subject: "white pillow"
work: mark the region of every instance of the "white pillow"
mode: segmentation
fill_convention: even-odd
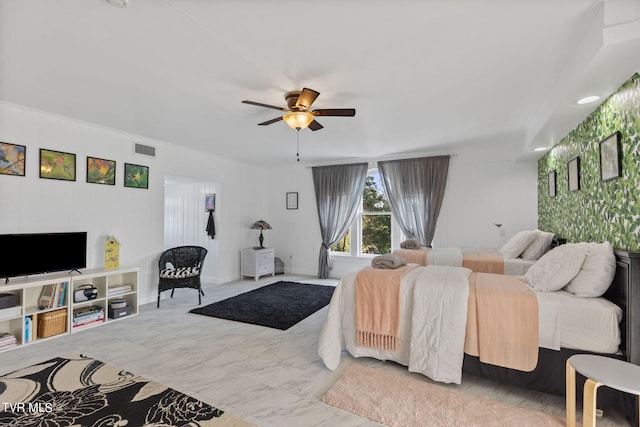
[[[524,251],[521,255],[521,258],[528,260],[538,260],[547,250],[550,246],[553,239],[555,235],[554,233],[546,232],[539,230],[535,230],[536,234],[536,238]]]
[[[589,244],[590,250],[579,272],[566,287],[566,290],[579,297],[600,297],[605,293],[611,284],[615,275],[616,267],[616,261],[612,245],[608,242],[602,243],[593,243]]]
[[[551,292],[559,290],[566,286],[578,273],[580,270],[589,250],[588,244],[582,243],[560,245],[545,254],[530,267],[522,278],[529,286],[532,290],[542,292]]]
[[[517,233],[512,237],[500,248],[498,252],[502,254],[505,257],[503,258],[512,259],[516,258],[536,239],[537,235],[536,231],[530,230],[526,231],[521,231]]]

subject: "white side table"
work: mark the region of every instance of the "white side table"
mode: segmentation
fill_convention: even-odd
[[[578,372],[587,378],[584,386],[583,407],[583,426],[596,427],[596,406],[597,388],[602,385],[625,392],[640,396],[640,366],[616,359],[602,356],[581,354],[572,356],[566,362],[566,407],[567,427],[575,427],[576,423],[576,389],[575,372]]]
[[[241,250],[241,276],[253,276],[257,282],[260,276],[270,274],[275,277],[274,266],[274,248],[259,248],[257,249],[245,249]]]

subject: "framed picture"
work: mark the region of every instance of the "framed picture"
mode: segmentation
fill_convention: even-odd
[[[568,188],[571,192],[575,191],[580,190],[580,161],[579,157],[575,157],[568,162]]]
[[[618,131],[601,141],[599,145],[600,151],[600,176],[602,182],[614,179],[619,178],[621,174],[621,158],[620,135],[619,131]]]
[[[45,149],[40,149],[40,178],[72,181],[76,181],[76,156],[75,154],[56,151]]]
[[[8,143],[0,142],[0,174],[19,176],[25,176],[26,146]]]
[[[556,172],[555,170],[548,172],[548,193],[549,197],[555,197],[556,195]]]
[[[298,209],[298,192],[287,192],[286,195],[286,208],[289,209]]]
[[[149,177],[149,167],[140,165],[125,163],[124,168],[124,187],[148,189]]]
[[[116,161],[92,157],[87,157],[87,169],[86,182],[89,183],[111,185],[115,185]]]
[[[210,211],[215,212],[215,194],[206,194],[205,197],[205,211],[209,212]]]

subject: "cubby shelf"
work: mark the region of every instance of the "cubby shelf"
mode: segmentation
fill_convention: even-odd
[[[11,279],[8,284],[0,285],[0,292],[17,294],[18,303],[15,308],[0,310],[0,333],[7,332],[15,336],[16,345],[8,347],[0,347],[0,352],[18,348],[52,338],[100,326],[115,320],[121,320],[138,314],[138,268],[132,267],[113,270],[98,269],[90,270],[84,270],[80,273],[52,274],[26,278]],[[59,284],[66,283],[66,294],[63,302],[55,307],[40,309],[39,300],[45,286]],[[91,306],[97,306],[103,309],[104,319],[82,325],[74,326],[74,310],[85,308]],[[66,316],[63,323],[53,336],[41,337],[38,328],[42,328],[42,322],[55,316],[57,310],[66,310]],[[109,319],[109,305],[111,301],[125,299],[131,314],[113,319]],[[84,285],[91,285],[97,289],[97,295],[95,299],[84,301],[74,302],[74,291]],[[108,291],[117,289],[117,293]]]

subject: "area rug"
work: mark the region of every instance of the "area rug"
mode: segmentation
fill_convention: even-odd
[[[90,427],[123,426],[160,426],[247,427],[253,425],[210,405],[175,390],[83,355],[69,355],[49,360],[0,377],[0,425],[22,427],[51,426],[85,426]]]
[[[529,426],[534,427],[549,426],[560,427],[565,425],[565,419],[518,407],[484,397],[468,394],[449,388],[406,376],[366,367],[353,363],[321,399],[325,403],[392,427],[462,426],[466,427],[475,426]]]
[[[327,305],[330,301],[336,287],[292,282],[280,281],[203,307],[189,310],[193,313],[278,329],[286,330]]]

